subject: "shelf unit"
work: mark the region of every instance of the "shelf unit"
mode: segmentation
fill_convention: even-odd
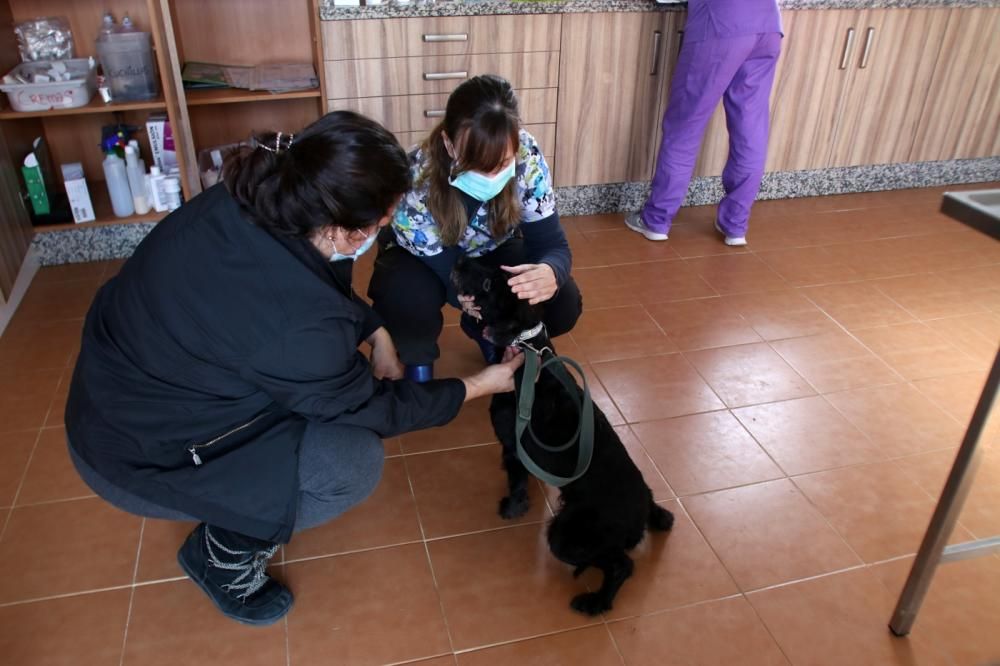
[[[0,101],[0,127],[7,154],[0,157],[12,163],[22,190],[18,166],[26,155],[35,137],[44,136],[51,152],[59,189],[62,185],[58,164],[82,162],[97,218],[93,223],[36,226],[33,231],[39,233],[94,226],[155,221],[164,217],[160,212],[119,218],[113,215],[104,179],[99,146],[101,126],[120,122],[136,126],[142,156],[148,165],[153,163],[144,124],[151,113],[166,113],[170,121],[179,161],[184,196],[188,200],[202,190],[196,161],[199,150],[247,139],[253,132],[272,130],[296,131],[325,112],[325,85],[321,52],[318,0],[54,0],[0,0],[0,24],[5,26],[37,16],[65,16],[70,20],[77,58],[95,55],[94,39],[104,11],[110,9],[119,20],[127,12],[140,30],[151,32],[162,92],[156,100],[104,104],[98,96],[82,108],[19,113],[8,108],[5,96]],[[186,60],[244,65],[311,61],[322,84],[314,89],[279,94],[233,89],[207,90],[184,90],[180,74]],[[5,73],[20,61],[12,31],[5,27],[0,30],[0,67]]]

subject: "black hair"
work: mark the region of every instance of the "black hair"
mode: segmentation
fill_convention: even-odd
[[[332,224],[349,230],[368,227],[387,214],[397,199],[411,187],[411,179],[407,155],[392,133],[374,121],[353,112],[336,111],[325,115],[294,135],[272,132],[256,134],[252,144],[240,147],[227,156],[223,169],[223,181],[232,195],[251,215],[255,223],[278,235],[293,237],[309,237],[318,229]]]

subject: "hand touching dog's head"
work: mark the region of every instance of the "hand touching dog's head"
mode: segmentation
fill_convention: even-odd
[[[473,317],[477,317],[484,326],[484,335],[500,348],[511,344],[520,333],[537,325],[541,320],[541,308],[530,305],[527,300],[519,299],[511,290],[508,281],[512,276],[497,266],[493,266],[481,259],[462,257],[454,266],[451,279],[461,300],[471,300],[472,307],[465,310]]]

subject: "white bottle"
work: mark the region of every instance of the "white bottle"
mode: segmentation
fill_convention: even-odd
[[[118,27],[113,15],[109,9],[103,16],[97,40],[100,41],[107,41],[107,37],[117,31]]]
[[[114,214],[118,217],[126,217],[134,214],[134,207],[128,181],[125,162],[113,153],[109,153],[103,163],[103,167]]]
[[[126,170],[135,212],[141,215],[148,213],[151,208],[147,194],[144,173],[140,165],[135,149],[131,144],[125,147],[126,163]]]
[[[165,199],[165,193],[164,186],[166,177],[161,172],[160,167],[155,166],[151,167],[149,178],[150,182],[151,199],[154,210],[158,212],[165,212],[168,210]]]
[[[181,206],[181,190],[179,180],[175,177],[167,176],[164,181],[165,201],[168,211],[173,211]]]

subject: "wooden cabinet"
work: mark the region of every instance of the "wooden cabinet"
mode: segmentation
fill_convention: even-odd
[[[618,13],[568,14],[563,17],[563,42],[561,54],[556,157],[559,167],[555,185],[562,186],[650,180],[655,156],[662,90],[669,76],[668,60],[677,49],[677,32],[674,25],[676,14],[649,12],[645,13]]]
[[[8,300],[31,241],[32,235],[31,226],[21,193],[19,170],[10,157],[4,130],[0,129],[0,306]]]
[[[394,132],[403,146],[418,145],[442,118],[451,91],[464,80],[480,74],[497,74],[511,82],[518,94],[522,123],[537,139],[554,172],[558,91],[560,79],[561,14],[463,17],[441,17],[327,22],[322,28],[328,110],[351,109],[375,119]]]
[[[932,77],[950,12],[945,9],[914,9],[906,10],[884,9],[864,11],[856,24],[856,43],[853,55],[847,67],[848,78],[837,114],[838,120],[835,139],[825,166],[842,166],[906,162],[911,152],[917,127],[931,86]]]
[[[942,39],[932,78],[922,105],[922,113],[915,131],[915,138],[906,161],[946,160],[1000,155],[1000,9],[995,8],[951,9],[949,14],[947,28]]]

